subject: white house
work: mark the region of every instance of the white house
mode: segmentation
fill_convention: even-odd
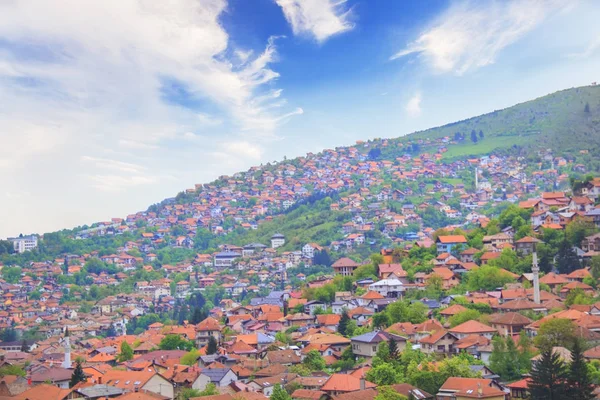
[[[277,233],[271,237],[271,247],[274,249],[283,246],[285,243],[285,237],[283,234]]]
[[[22,236],[15,238],[8,238],[9,241],[12,242],[15,252],[20,253],[24,253],[25,251],[29,251],[35,249],[38,244],[38,239],[36,235],[31,235],[29,236]]]
[[[369,290],[374,291],[380,294],[385,297],[401,297],[402,293],[406,290],[403,283],[396,276],[391,278],[383,279],[373,283],[369,285]]]

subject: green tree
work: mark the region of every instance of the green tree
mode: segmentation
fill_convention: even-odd
[[[365,379],[378,385],[390,385],[402,382],[402,376],[395,370],[393,366],[389,364],[384,363],[370,369],[367,374]]]
[[[474,291],[479,290],[492,290],[503,286],[508,283],[514,282],[514,279],[511,275],[492,265],[484,265],[479,268],[469,271],[466,275],[467,288]]]
[[[571,320],[562,318],[555,318],[542,323],[534,340],[536,347],[545,350],[558,346],[570,348],[572,346],[575,336],[575,325]]]
[[[321,355],[317,350],[310,350],[307,354],[304,360],[303,359],[303,364],[312,371],[321,371],[326,368],[326,363],[324,359]]]
[[[292,398],[287,392],[280,384],[276,384],[273,389],[273,392],[270,398],[270,400],[292,400]]]
[[[598,231],[594,223],[583,219],[584,218],[576,218],[566,226],[566,237],[569,242],[573,246],[581,247],[581,243],[585,237],[592,235]]]
[[[561,274],[567,274],[581,268],[581,263],[573,247],[569,241],[565,237],[559,246],[558,251],[556,257],[556,267]]]
[[[477,320],[481,317],[481,313],[479,311],[472,309],[468,309],[458,313],[454,315],[449,318],[450,327],[454,327],[471,320]]]
[[[584,358],[581,340],[575,340],[573,346],[571,354],[571,362],[569,363],[567,376],[567,385],[569,389],[569,394],[572,399],[590,400],[597,398],[593,393],[595,388],[592,382],[590,371]]]
[[[347,333],[348,327],[348,323],[350,322],[350,318],[346,309],[344,308],[341,315],[338,327],[338,332],[343,336],[348,337],[348,331]]]
[[[133,350],[129,344],[125,341],[124,340],[121,344],[120,348],[120,352],[117,358],[119,362],[122,362],[132,360],[134,354]]]
[[[193,349],[181,357],[180,363],[184,365],[193,366],[195,365],[200,355],[199,351],[195,349]]]
[[[387,386],[381,386],[377,388],[377,394],[374,399],[375,400],[407,400],[409,399],[405,396],[399,393],[391,387]]]
[[[207,346],[206,354],[209,355],[211,355],[217,353],[218,349],[218,344],[215,338],[211,335],[209,338]]]
[[[164,337],[159,344],[159,348],[162,350],[184,350],[189,351],[193,349],[195,345],[191,341],[184,339],[180,336],[175,334],[171,334]]]
[[[72,374],[69,385],[70,389],[80,382],[84,382],[88,380],[83,370],[81,362],[77,362]]]
[[[533,399],[565,400],[569,398],[567,391],[566,382],[568,376],[566,367],[560,357],[557,353],[553,353],[551,349],[546,349],[541,354],[541,358],[534,363],[531,373],[531,380],[528,385],[532,400]]]

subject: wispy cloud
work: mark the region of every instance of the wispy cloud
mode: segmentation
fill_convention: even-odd
[[[568,54],[567,57],[572,58],[580,59],[587,58],[593,55],[600,50],[600,36],[592,40],[588,46],[581,52]]]
[[[351,10],[346,7],[346,0],[275,0],[278,5],[282,8],[283,12],[295,35],[307,35],[311,36],[319,42],[323,42],[332,36],[338,34],[351,30],[354,26],[350,20]]]
[[[474,1],[463,1],[452,6],[436,19],[434,23],[405,48],[391,57],[392,60],[412,54],[417,54],[437,72],[453,72],[460,75],[472,70],[494,63],[501,50],[517,41],[540,24],[552,13],[568,6],[570,2],[566,0],[509,0],[484,2]]]
[[[271,38],[262,48],[236,49],[220,19],[227,6],[227,0],[167,0],[163,1],[115,0],[82,3],[77,0],[57,0],[53,2],[0,1],[0,140],[0,169],[19,167],[3,189],[14,192],[25,178],[34,187],[42,187],[35,181],[40,172],[49,177],[42,183],[58,188],[67,180],[77,180],[79,186],[107,191],[156,186],[156,192],[148,193],[158,200],[176,189],[163,187],[165,169],[179,179],[189,178],[191,169],[201,170],[202,161],[193,152],[219,150],[214,141],[197,139],[243,131],[246,139],[261,151],[265,145],[255,138],[272,138],[289,117],[300,113],[286,103],[277,84],[279,75],[274,66],[278,58],[275,38]],[[49,220],[55,214],[57,227],[69,224],[58,215],[31,203],[22,209],[29,215],[12,216],[13,222]],[[179,102],[164,100],[164,80],[180,83]],[[238,158],[242,164],[255,159],[256,149]],[[132,207],[131,196],[124,196],[119,208]],[[65,211],[82,202],[70,196],[72,203],[64,202]],[[41,194],[32,189],[31,202]],[[227,169],[227,164],[221,159],[218,168]],[[95,208],[89,201],[85,207]]]
[[[405,107],[405,110],[409,116],[413,117],[417,117],[420,116],[422,111],[421,106],[421,100],[422,100],[420,92],[417,92],[410,98]]]

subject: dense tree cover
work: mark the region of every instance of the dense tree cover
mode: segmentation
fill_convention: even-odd
[[[120,348],[120,352],[118,356],[117,357],[118,361],[121,362],[128,361],[133,359],[134,353],[132,347],[125,341],[124,340],[121,344]]]
[[[270,398],[272,400],[292,400],[292,399],[291,395],[287,393],[287,392],[280,384],[276,384],[273,388],[273,392]]]
[[[194,366],[197,362],[197,361],[200,356],[199,350],[193,349],[187,353],[180,359],[180,363],[184,365]]]
[[[535,346],[540,349],[550,349],[553,347],[559,346],[568,348],[572,347],[575,340],[575,332],[576,326],[571,320],[562,318],[555,318],[542,323],[534,340]]]
[[[466,287],[470,290],[493,290],[515,281],[511,275],[492,265],[484,265],[476,269],[469,271],[466,275]]]
[[[569,388],[569,394],[572,399],[591,400],[597,397],[593,394],[595,387],[592,382],[592,377],[586,361],[583,355],[583,343],[579,340],[575,340],[573,346],[571,353],[571,361],[569,365],[569,369],[567,375],[567,385]]]
[[[495,373],[501,376],[502,379],[508,381],[519,379],[521,375],[527,373],[531,368],[531,358],[533,354],[530,340],[523,331],[520,337],[518,347],[510,336],[507,337],[495,336],[492,342],[493,350],[490,359],[490,369]]]
[[[311,371],[321,371],[325,369],[326,363],[324,359],[321,355],[317,350],[310,350],[306,355],[303,361],[303,365],[307,367]]]
[[[454,327],[459,325],[470,320],[479,320],[482,314],[478,311],[473,309],[468,309],[458,313],[450,317],[448,321],[451,327]]]
[[[377,388],[377,394],[374,399],[377,400],[406,400],[409,399],[405,396],[399,393],[391,387],[387,386],[381,386]]]
[[[190,351],[196,346],[193,342],[185,339],[178,335],[174,334],[171,334],[164,337],[159,344],[159,348],[162,350],[183,350]]]

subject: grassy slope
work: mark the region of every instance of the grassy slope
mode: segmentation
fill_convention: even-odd
[[[573,154],[582,149],[596,150],[600,149],[600,86],[589,86],[564,90],[502,110],[446,125],[411,134],[398,140],[447,137],[453,137],[455,132],[460,132],[466,135],[467,139],[464,144],[451,146],[444,157],[448,158],[488,153],[499,148],[506,148],[516,145],[534,148],[552,148],[556,154]],[[485,138],[481,143],[473,144],[470,140],[470,130],[484,131]],[[590,112],[585,114],[584,109],[586,102],[590,107]]]

